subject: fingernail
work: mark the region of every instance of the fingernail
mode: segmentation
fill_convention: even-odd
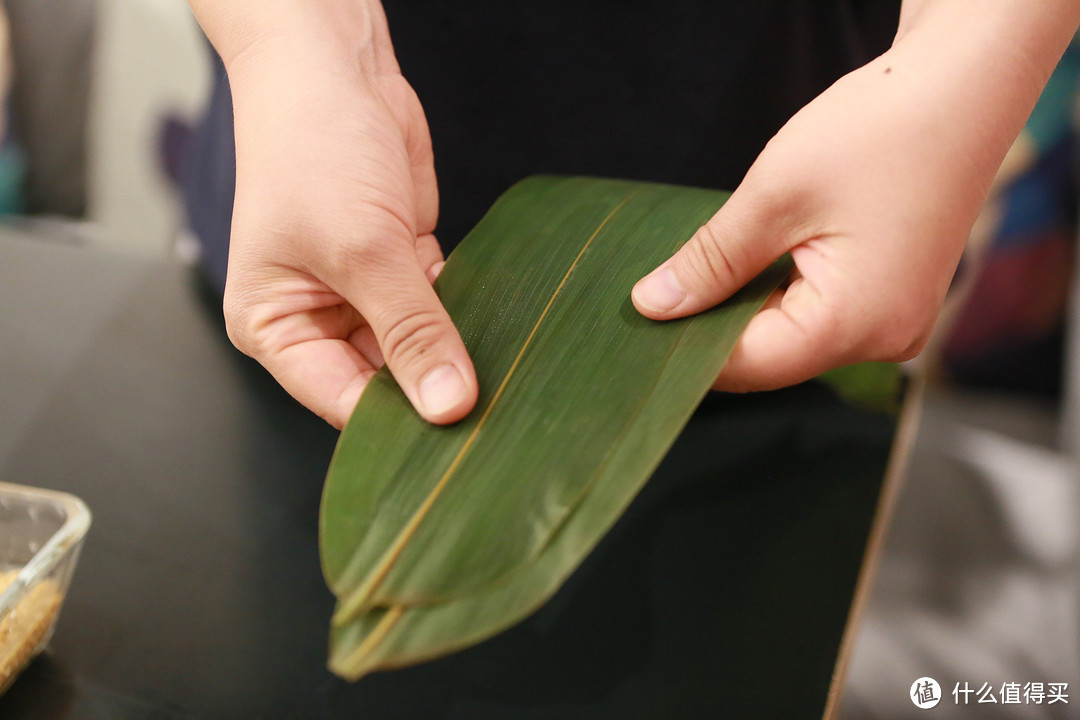
[[[430,267],[427,273],[429,281],[433,282],[438,277],[442,270],[445,265],[445,261],[439,261]]]
[[[655,271],[640,281],[634,288],[632,292],[633,298],[640,307],[656,313],[662,313],[672,310],[684,300],[686,296],[670,266]]]
[[[419,388],[420,401],[428,414],[434,416],[442,415],[458,406],[466,396],[466,389],[464,381],[457,368],[447,363],[428,372],[421,381]]]

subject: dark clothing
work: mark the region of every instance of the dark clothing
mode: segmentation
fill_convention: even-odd
[[[398,61],[425,108],[432,133],[442,203],[437,235],[447,251],[457,243],[503,190],[523,177],[537,173],[586,174],[733,189],[769,138],[799,109],[840,76],[886,50],[896,29],[899,1],[773,0],[730,2],[631,0],[553,0],[542,4],[480,1],[386,0],[385,4]],[[223,72],[191,168],[187,198],[193,227],[205,244],[212,277],[223,283],[229,217],[224,200],[232,186],[233,152],[230,110]]]

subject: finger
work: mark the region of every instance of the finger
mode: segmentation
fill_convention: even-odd
[[[410,152],[412,163],[411,171],[416,202],[417,219],[417,230],[420,236],[429,235],[435,231],[439,210],[439,198],[433,161],[431,157],[430,141],[428,141],[423,159],[418,162],[415,155]]]
[[[438,299],[416,257],[410,250],[395,252],[393,247],[387,246],[374,253],[365,254],[363,266],[345,274],[344,286],[334,288],[351,303],[369,323],[390,371],[419,413],[430,422],[441,424],[454,422],[464,417],[474,406],[478,391],[473,365],[456,328]]]
[[[295,399],[339,429],[345,424],[368,381],[384,363],[380,348],[371,328],[355,310],[334,293],[337,302],[306,310],[277,313],[251,312],[251,308],[235,301],[235,293],[226,292],[225,314],[230,338],[241,351],[258,360]]]
[[[263,363],[283,387],[296,399],[335,427],[341,429],[351,414],[364,388],[376,370],[364,355],[346,340],[322,338],[310,340],[285,347],[262,359]]]
[[[304,311],[275,313],[268,317],[253,312],[227,287],[225,313],[230,338],[241,351],[258,360],[294,398],[336,427],[341,428],[349,417],[363,389],[381,362],[377,344],[370,330],[354,309],[340,302]]]
[[[420,265],[429,281],[433,283],[436,276],[437,278],[436,266],[441,266],[444,261],[442,250],[433,234],[427,234],[418,236],[416,244],[416,252]]]
[[[674,255],[635,285],[632,294],[634,306],[645,316],[659,320],[680,317],[702,311],[726,299],[793,245],[793,213],[768,193],[756,188],[748,178],[724,206]]]
[[[348,336],[347,341],[361,353],[366,361],[373,367],[379,369],[386,363],[372,328],[364,322]]]
[[[439,197],[434,162],[434,157],[429,127],[422,107],[418,100],[412,106],[412,115],[407,122],[405,142],[409,160],[416,205],[418,235],[423,236],[434,232],[437,222],[439,207]]]
[[[716,389],[739,392],[775,389],[808,380],[830,369],[848,363],[853,353],[853,345],[845,339],[850,335],[844,330],[848,322],[829,309],[829,303],[805,278],[798,278],[786,290],[774,292],[763,308],[749,323],[714,385]]]

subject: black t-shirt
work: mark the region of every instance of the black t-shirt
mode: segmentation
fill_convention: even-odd
[[[899,0],[727,0],[549,0],[543,3],[494,2],[490,0],[388,0],[384,3],[399,64],[425,107],[432,135],[442,202],[437,235],[447,250],[457,243],[503,190],[521,178],[536,173],[584,174],[733,189],[769,138],[799,109],[839,77],[886,50],[896,29]],[[189,164],[187,197],[192,225],[205,246],[210,275],[223,285],[233,178],[231,111],[222,72],[219,83]]]

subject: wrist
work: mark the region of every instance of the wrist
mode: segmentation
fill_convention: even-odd
[[[1022,0],[979,0],[974,8],[969,0],[907,0],[898,33],[891,49],[879,61],[892,70],[891,81],[902,83],[914,114],[930,121],[930,125],[952,156],[974,166],[989,181],[1027,119],[1046,82],[1071,39],[1080,19],[1080,6],[1073,0],[1040,0],[1039,4]]]
[[[378,0],[345,1],[341,0],[263,0],[255,5],[242,0],[227,3],[223,0],[191,0],[192,8],[210,40],[221,57],[231,81],[242,80],[249,75],[264,75],[267,68],[309,68],[323,73],[348,70],[369,74],[396,74],[400,72],[394,54],[385,16]]]
[[[953,110],[963,107],[1019,130],[1080,24],[1080,4],[1073,0],[960,0],[905,0],[900,25],[889,54],[917,76],[916,80]],[[948,102],[949,97],[968,100],[966,105]]]

